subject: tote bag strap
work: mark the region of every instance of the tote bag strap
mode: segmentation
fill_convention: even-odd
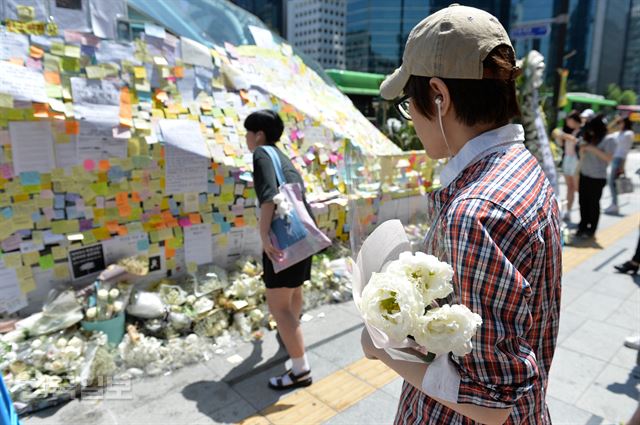
[[[273,164],[276,175],[277,184],[280,186],[287,183],[283,172],[281,162],[278,153],[274,147],[268,146],[262,146],[263,150],[264,148],[271,159]]]

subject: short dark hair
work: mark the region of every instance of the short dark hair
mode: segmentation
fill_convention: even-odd
[[[577,122],[577,123],[581,123],[582,122],[581,119],[580,112],[576,110],[573,110],[568,114],[567,119],[571,119]]]
[[[249,131],[256,132],[261,131],[265,134],[268,144],[274,144],[280,140],[284,130],[284,125],[282,120],[278,114],[274,111],[265,109],[253,112],[245,119],[244,124],[245,129]]]
[[[458,121],[468,126],[473,126],[479,123],[504,125],[508,123],[511,119],[520,115],[520,111],[516,91],[515,81],[511,79],[461,79],[441,78],[448,88]],[[404,89],[404,93],[411,97],[417,110],[429,119],[433,118],[436,112],[434,98],[429,82],[431,77],[426,77],[411,75]],[[515,65],[515,57],[512,47],[505,45],[499,45],[490,52],[483,62],[483,69],[493,74],[502,74],[506,71],[511,71]]]
[[[603,115],[596,115],[585,123],[582,133],[585,141],[590,144],[595,145],[599,144],[602,140],[607,134],[607,126]]]
[[[629,116],[622,118],[623,130],[623,131],[632,130],[632,122]]]

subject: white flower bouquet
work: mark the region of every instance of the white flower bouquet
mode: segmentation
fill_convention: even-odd
[[[449,264],[439,261],[436,257],[419,252],[413,254],[401,223],[397,220],[390,220],[378,227],[363,244],[354,267],[354,300],[375,346],[388,352],[392,357],[406,360],[431,362],[436,356],[451,352],[461,357],[472,351],[471,341],[482,321],[481,317],[461,304],[448,305],[441,302],[453,292],[453,269]]]

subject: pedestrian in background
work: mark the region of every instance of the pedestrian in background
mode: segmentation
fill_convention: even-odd
[[[578,188],[578,177],[577,172],[579,163],[576,146],[578,141],[577,135],[582,126],[582,122],[579,111],[574,110],[566,118],[564,128],[554,133],[554,136],[558,144],[563,147],[562,170],[567,188],[563,220],[567,222],[571,222],[571,213]]]
[[[602,116],[598,115],[587,121],[582,130],[583,140],[579,145],[581,158],[580,163],[579,192],[579,200],[581,219],[575,237],[579,239],[585,239],[594,238],[600,215],[600,200],[607,181],[607,166],[611,161],[616,148],[615,136],[607,135],[607,126]]]
[[[616,185],[616,181],[619,176],[624,174],[624,171],[626,158],[632,146],[634,138],[634,134],[631,121],[628,116],[621,119],[619,124],[620,130],[612,134],[616,141],[616,149],[613,155],[608,183],[611,193],[612,203],[604,212],[607,214],[618,214],[619,210],[617,189]]]
[[[310,280],[312,256],[278,273],[274,271],[273,263],[282,258],[282,252],[272,245],[269,233],[275,210],[273,199],[279,192],[274,164],[265,147],[273,147],[280,159],[282,170],[287,183],[297,183],[301,185],[302,193],[305,193],[303,180],[289,158],[275,146],[283,134],[284,128],[283,121],[276,112],[269,110],[261,110],[251,114],[245,119],[244,126],[247,131],[246,140],[249,149],[253,154],[253,167],[254,187],[260,206],[260,216],[259,227],[263,250],[263,277],[266,287],[266,298],[269,309],[277,324],[278,331],[292,362],[292,368],[282,375],[270,378],[269,387],[279,390],[311,385],[312,381],[309,363],[305,351],[300,319],[303,304],[302,285],[306,280]],[[311,210],[305,200],[309,215],[313,217]]]

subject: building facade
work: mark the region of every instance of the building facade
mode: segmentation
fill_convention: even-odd
[[[606,92],[606,87],[612,82],[629,86],[628,81],[640,80],[640,26],[638,14],[640,6],[636,6],[636,18],[628,17],[631,3],[638,5],[640,0],[569,0],[569,9],[566,17],[562,18],[562,0],[467,0],[464,4],[485,10],[497,17],[509,32],[518,58],[535,48],[546,57],[546,82],[551,88],[557,68],[562,67],[569,69],[569,89],[576,91]],[[426,16],[449,5],[452,0],[347,0],[347,69],[351,70],[386,74],[392,72],[401,62],[404,45],[411,29]],[[557,54],[556,49],[560,26],[567,25],[563,60],[561,64],[556,63]],[[626,44],[626,51],[620,48]]]
[[[621,82],[621,87],[625,89],[631,89],[640,94],[640,0],[632,0],[630,11],[628,18],[627,31],[626,35],[625,56],[623,64]]]
[[[282,37],[286,37],[286,25],[285,6],[286,0],[230,0],[231,2],[248,11],[260,19],[274,32]]]
[[[346,44],[347,0],[288,0],[287,5],[287,28],[286,32],[288,41],[295,47],[321,64],[324,68],[345,69],[347,64],[345,56]]]

